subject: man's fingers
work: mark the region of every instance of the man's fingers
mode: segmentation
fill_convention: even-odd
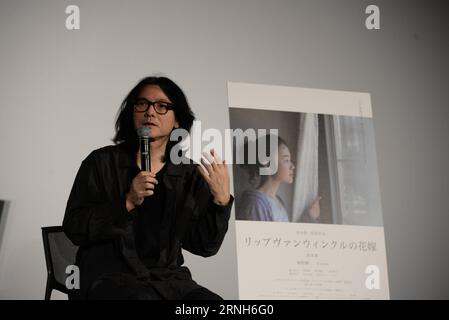
[[[154,190],[155,188],[155,184],[147,182],[144,184],[145,190],[150,190],[148,189]]]
[[[206,152],[203,152],[203,158],[205,158],[209,164],[210,164],[212,168],[216,169],[217,165],[217,162],[215,158],[210,154]]]
[[[149,183],[158,184],[158,180],[157,179],[153,177],[148,176],[146,177],[145,177],[144,181],[145,183]]]
[[[202,164],[199,164],[198,166],[198,170],[200,174],[206,181],[206,182],[210,182],[209,174]]]
[[[152,190],[144,190],[146,191],[142,191],[138,193],[139,198],[143,198],[154,194],[154,191]]]
[[[204,172],[208,174],[208,173],[202,162],[201,161],[198,165],[202,172]]]
[[[156,174],[152,172],[145,171],[141,171],[140,170],[139,175],[146,177],[156,177]]]
[[[211,154],[215,160],[215,161],[217,164],[221,164],[224,163],[224,162],[218,153],[213,149],[211,149]]]
[[[213,171],[212,166],[208,160],[203,157],[201,159],[201,164],[203,169],[205,169],[206,173],[209,175],[211,175]]]

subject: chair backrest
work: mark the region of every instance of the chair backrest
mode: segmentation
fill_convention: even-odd
[[[67,277],[66,270],[67,266],[75,264],[77,249],[78,251],[78,246],[74,245],[68,238],[63,231],[62,226],[53,226],[51,227],[42,227],[42,232],[48,278],[47,280],[46,299],[50,297],[51,291],[55,289],[67,294],[70,293],[66,286],[65,283]]]

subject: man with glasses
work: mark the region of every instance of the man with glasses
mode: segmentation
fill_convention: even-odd
[[[170,150],[178,142],[170,140],[170,134],[176,127],[190,131],[194,116],[181,89],[170,79],[162,77],[148,77],[139,82],[131,91],[122,103],[116,123],[115,145],[93,151],[82,163],[77,175],[68,200],[63,225],[64,231],[75,244],[80,246],[76,262],[80,270],[80,290],[72,294],[70,298],[102,299],[221,299],[220,296],[195,282],[189,270],[183,263],[182,248],[205,258],[218,252],[228,228],[230,213],[234,199],[230,192],[228,167],[213,151],[202,160],[203,167],[191,162],[175,165],[170,160]],[[145,127],[150,128],[151,172],[141,171],[139,143],[136,131]]]

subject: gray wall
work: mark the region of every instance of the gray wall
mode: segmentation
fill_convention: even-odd
[[[441,1],[364,1],[270,0],[96,1],[47,1],[1,0],[0,5],[0,134],[1,138],[0,198],[10,202],[0,250],[0,298],[42,298],[45,284],[45,266],[40,235],[40,226],[61,223],[66,200],[81,160],[93,149],[110,143],[116,110],[127,91],[142,77],[151,73],[164,73],[177,81],[185,91],[198,117],[206,127],[223,129],[229,126],[226,81],[234,81],[368,92],[372,94],[375,133],[387,249],[391,295],[393,299],[422,298],[449,298],[448,268],[449,218],[446,200],[448,189],[448,97],[449,11]],[[237,298],[237,285],[234,229],[232,225],[219,255],[209,259],[187,256],[186,263],[191,266],[195,279],[228,298]],[[381,31],[367,31],[364,26],[364,8],[373,2],[381,8]],[[65,30],[65,6],[76,3],[81,8],[81,31]]]

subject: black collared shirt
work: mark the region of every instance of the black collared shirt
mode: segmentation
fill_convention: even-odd
[[[67,203],[63,225],[64,231],[73,243],[80,246],[76,263],[81,273],[81,295],[86,294],[94,280],[106,273],[124,273],[144,277],[167,299],[173,298],[180,295],[182,290],[193,289],[196,284],[191,277],[190,271],[183,264],[182,249],[204,257],[216,254],[222,243],[228,228],[228,223],[234,198],[225,207],[215,204],[207,184],[196,170],[197,164],[190,163],[176,165],[168,161],[160,175],[159,185],[163,185],[165,197],[152,199],[160,204],[155,210],[154,204],[147,203],[140,209],[128,212],[126,208],[126,195],[133,179],[139,172],[134,155],[130,154],[121,145],[105,147],[94,151],[83,161],[77,174]],[[153,209],[158,212],[159,224],[150,213]],[[175,286],[169,281],[181,281],[183,285]]]
[[[156,173],[156,179],[159,183],[155,185],[154,194],[145,198],[141,206],[138,207],[133,223],[133,231],[137,253],[141,261],[149,268],[163,266],[164,261],[160,260],[160,251],[164,244],[169,243],[170,239],[167,239],[165,234],[162,232],[163,228],[163,223],[168,224],[173,224],[172,217],[167,215],[171,213],[164,210],[164,205],[166,198],[166,191],[163,180],[167,168],[165,164],[160,171]]]

